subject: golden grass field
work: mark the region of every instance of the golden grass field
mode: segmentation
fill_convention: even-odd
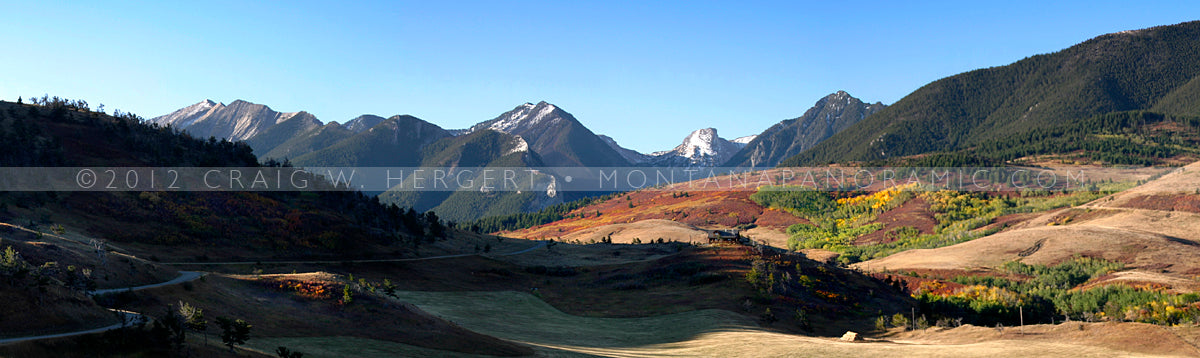
[[[1084,329],[1078,329],[1078,323],[1024,327],[1024,333],[1009,327],[1002,334],[991,328],[965,326],[950,330],[935,329],[899,334],[887,341],[845,342],[836,339],[809,337],[772,332],[757,326],[740,315],[720,310],[705,310],[660,316],[636,318],[599,318],[574,316],[562,313],[530,294],[514,292],[400,292],[401,299],[470,330],[533,346],[540,357],[813,357],[990,357],[1001,356],[1046,357],[1078,356],[1101,357],[1190,356],[1200,352],[1161,327],[1137,324],[1085,324]],[[316,338],[257,338],[248,346],[266,352],[285,345],[313,357],[327,357],[351,355],[363,357],[416,356],[478,357],[370,339],[343,337],[320,337]],[[1130,344],[1135,351],[1124,350],[1118,343],[1138,339],[1154,346]]]
[[[583,243],[600,242],[602,238],[610,237],[613,243],[632,243],[635,238],[642,242],[647,242],[661,238],[667,241],[690,242],[707,242],[707,231],[688,224],[662,219],[651,219],[628,223],[603,225],[573,232],[562,236],[560,241],[571,242],[577,241]]]

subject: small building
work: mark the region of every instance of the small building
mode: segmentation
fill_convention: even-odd
[[[739,229],[733,229],[729,230],[710,230],[708,234],[708,238],[710,243],[719,242],[740,242],[742,237],[741,237]]]

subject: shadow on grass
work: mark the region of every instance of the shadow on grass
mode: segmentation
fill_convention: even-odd
[[[712,309],[649,317],[629,318],[605,318],[574,316],[562,312],[531,294],[511,291],[487,292],[426,292],[407,291],[398,293],[399,300],[410,303],[470,330],[504,339],[540,346],[608,347],[636,347],[688,341],[707,333],[752,329],[758,327],[752,320],[732,312]]]

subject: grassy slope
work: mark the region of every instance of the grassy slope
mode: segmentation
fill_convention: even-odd
[[[1078,345],[1073,339],[1059,338],[1062,332],[1050,337],[1025,338],[1020,336],[993,338],[968,343],[938,344],[926,340],[917,342],[856,344],[834,340],[790,335],[766,331],[729,312],[714,310],[641,318],[593,318],[568,315],[528,294],[512,292],[401,292],[403,299],[470,329],[534,345],[542,356],[684,356],[729,357],[808,356],[851,357],[869,356],[876,357],[975,357],[1010,356],[1055,357],[1066,355],[1108,357],[1147,355],[1128,351],[1129,347],[1103,347]],[[314,341],[299,339],[276,339],[259,342],[257,346],[285,345],[309,352],[317,352],[333,355],[353,354],[367,356],[384,356],[400,352],[422,354],[434,353],[409,347],[358,339],[322,338]],[[1187,354],[1193,352],[1175,337],[1158,332],[1150,333],[1163,346],[1133,347],[1157,354]],[[1130,336],[1119,331],[1107,333],[1130,341]],[[1057,326],[1044,326],[1038,330],[1054,331]],[[1096,340],[1085,339],[1088,344],[1104,345]]]
[[[166,305],[175,305],[182,300],[205,310],[206,317],[213,318],[223,316],[244,319],[254,325],[252,337],[300,337],[349,336],[397,342],[442,350],[499,355],[517,355],[530,353],[527,348],[469,331],[429,315],[411,306],[386,302],[361,292],[352,304],[343,307],[332,300],[311,299],[269,288],[250,277],[209,276],[204,281],[196,282],[191,290],[182,286],[161,288],[136,293],[137,298],[122,306],[131,310],[156,314],[161,312]],[[333,278],[322,275],[293,275],[287,276],[311,282],[327,282]]]
[[[31,335],[52,334],[83,330],[107,326],[119,322],[114,314],[99,306],[83,293],[58,286],[51,286],[42,288],[19,285],[11,285],[6,282],[0,282],[0,300],[6,303],[0,308],[0,317],[4,318],[0,323],[0,338],[22,337]]]

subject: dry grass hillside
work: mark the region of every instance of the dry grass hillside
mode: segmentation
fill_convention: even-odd
[[[31,335],[54,334],[102,327],[118,323],[117,315],[94,302],[87,294],[88,289],[133,286],[161,282],[173,278],[178,274],[173,270],[161,267],[130,256],[109,252],[103,260],[92,252],[85,251],[73,242],[51,233],[35,234],[18,227],[0,225],[0,299],[0,338],[21,337]],[[5,257],[10,248],[13,255],[12,259]]]
[[[940,270],[985,271],[1014,260],[1029,264],[1053,265],[1076,256],[1085,256],[1123,263],[1130,272],[1122,272],[1106,277],[1101,280],[1136,284],[1151,284],[1180,291],[1194,291],[1200,289],[1200,235],[1200,210],[1191,209],[1189,203],[1200,202],[1200,196],[1194,193],[1200,186],[1200,164],[1192,164],[1177,171],[1129,190],[1108,196],[1080,206],[1043,213],[1000,233],[955,245],[933,249],[912,250],[857,264],[858,268],[874,271],[906,271]]]
[[[617,224],[630,224],[650,220],[666,220],[701,229],[726,229],[741,225],[753,225],[765,230],[769,230],[782,233],[787,226],[806,221],[786,212],[762,207],[748,197],[754,193],[756,187],[751,185],[733,190],[713,190],[729,186],[716,187],[712,184],[705,185],[704,180],[676,184],[652,190],[644,190],[627,193],[602,202],[592,204],[572,211],[569,218],[527,229],[498,233],[504,236],[537,239],[566,237],[572,234],[594,229],[604,232],[603,226]],[[716,179],[727,184],[730,179],[727,175]],[[576,237],[591,238],[592,234],[581,234]],[[613,235],[614,242],[619,238],[628,235]]]
[[[606,238],[611,239],[612,243],[633,243],[636,238],[640,242],[656,241],[661,238],[665,241],[692,242],[702,242],[707,240],[707,231],[691,225],[663,219],[650,219],[624,224],[611,224],[583,229],[560,237],[559,240],[569,242],[580,242],[584,243],[599,242]]]
[[[1094,357],[1177,357],[1194,356],[1200,352],[1186,340],[1196,333],[1142,324],[1091,324],[1075,322],[1057,325],[1040,325],[1000,330],[968,325],[953,329],[932,329],[894,334],[884,338],[853,342],[772,332],[729,311],[707,310],[638,318],[603,318],[576,316],[562,312],[529,294],[513,292],[426,292],[406,291],[399,294],[401,299],[470,329],[532,346],[539,357],[781,357],[804,356],[839,357],[984,357],[1007,356],[1038,357],[1085,356]],[[432,351],[413,346],[369,339],[342,337],[325,337],[314,339],[290,338],[266,338],[250,344],[261,350],[280,345],[329,356],[353,355],[368,357],[403,355],[475,356]]]

